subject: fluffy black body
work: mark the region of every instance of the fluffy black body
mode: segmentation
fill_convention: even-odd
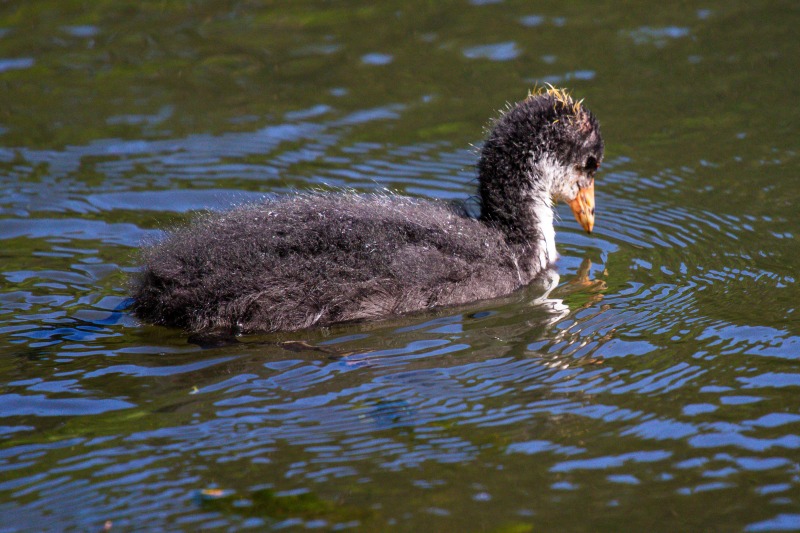
[[[562,158],[565,165],[585,164],[586,157],[602,158],[602,146],[589,146],[587,139],[600,136],[593,116],[561,92],[551,91],[524,100],[498,120],[485,145],[478,167],[482,210],[478,221],[443,203],[390,195],[322,194],[298,194],[201,217],[142,251],[144,267],[133,283],[134,313],[147,322],[180,327],[193,332],[248,333],[292,330],[356,320],[370,320],[423,309],[458,304],[505,295],[530,282],[556,257],[541,253],[548,228],[543,228],[532,203],[549,177],[537,175],[536,158]]]
[[[512,254],[501,233],[479,222],[456,214],[445,205],[422,200],[387,196],[361,196],[353,194],[298,195],[238,209],[219,215],[209,215],[172,235],[170,239],[145,252],[146,270],[135,295],[135,312],[145,320],[197,330],[275,331],[296,329],[351,320],[373,319],[431,307],[462,303],[507,293],[520,286]]]

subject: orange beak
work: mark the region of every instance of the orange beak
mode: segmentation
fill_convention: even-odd
[[[594,181],[593,179],[588,186],[579,190],[577,195],[573,200],[568,203],[571,208],[576,219],[587,233],[591,233],[594,224],[595,214]]]

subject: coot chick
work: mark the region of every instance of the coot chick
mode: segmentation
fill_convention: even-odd
[[[133,282],[133,312],[144,321],[183,328],[191,332],[230,334],[295,330],[350,321],[373,320],[399,314],[502,296],[528,284],[557,259],[553,221],[553,200],[567,201],[584,230],[591,232],[594,220],[594,175],[603,158],[604,145],[595,116],[565,91],[553,87],[535,92],[503,113],[493,124],[478,161],[480,217],[471,219],[464,210],[442,202],[384,194],[320,193],[295,194],[200,217],[142,252],[143,268]]]

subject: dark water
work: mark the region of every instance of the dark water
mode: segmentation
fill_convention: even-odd
[[[0,530],[99,530],[110,520],[113,530],[283,528],[425,531],[767,531],[800,529],[800,302],[797,129],[800,13],[796,2],[730,1],[667,3],[456,1],[353,2],[293,1],[93,2],[43,0],[2,3],[0,17]],[[474,187],[473,150],[487,121],[507,101],[521,99],[536,81],[569,86],[602,120],[608,153],[597,185],[597,232],[587,237],[563,208],[558,229],[560,288],[546,301],[532,289],[502,300],[384,323],[244,339],[234,346],[200,348],[179,331],[141,325],[122,310],[138,244],[203,208],[217,208],[297,189],[339,186],[449,199],[467,197]]]

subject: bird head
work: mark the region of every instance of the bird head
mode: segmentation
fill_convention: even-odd
[[[583,106],[583,101],[574,100],[567,91],[550,86],[529,96],[528,99],[536,99],[537,108],[548,107],[544,113],[550,124],[544,124],[546,142],[538,152],[534,152],[532,164],[537,166],[542,180],[547,184],[553,200],[567,202],[580,226],[589,233],[593,230],[595,215],[594,180],[604,154],[604,145],[598,122],[592,113]]]
[[[484,145],[479,164],[482,199],[489,208],[500,214],[511,202],[514,191],[522,191],[530,197],[544,197],[548,200],[563,201],[570,206],[576,219],[587,232],[592,232],[595,217],[594,178],[603,158],[604,145],[597,119],[580,101],[574,99],[566,90],[550,86],[532,91],[526,99],[510,107],[494,124]]]

